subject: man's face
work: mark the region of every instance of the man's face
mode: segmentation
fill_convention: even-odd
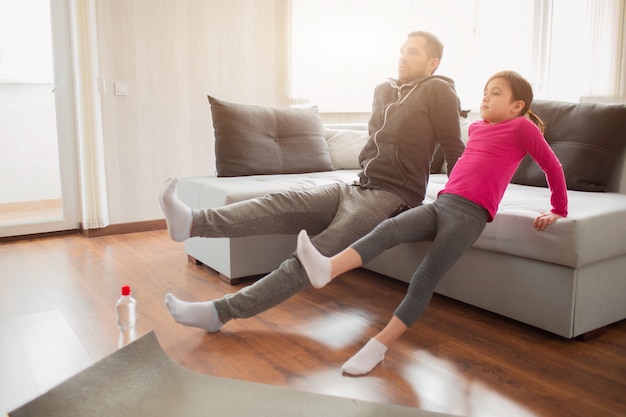
[[[400,51],[400,56],[398,64],[398,79],[404,83],[409,82],[415,79],[431,75],[437,67],[439,63],[439,58],[430,58],[427,56],[426,41],[423,37],[419,36],[408,37]]]

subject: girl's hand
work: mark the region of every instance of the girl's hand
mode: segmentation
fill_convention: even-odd
[[[538,216],[534,221],[534,227],[538,230],[542,231],[546,229],[550,225],[563,216],[550,212],[546,212]]]

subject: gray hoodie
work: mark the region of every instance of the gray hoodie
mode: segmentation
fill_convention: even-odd
[[[464,150],[464,146],[461,140],[459,123],[460,103],[454,88],[454,83],[451,79],[441,76],[430,76],[402,85],[393,79],[377,86],[375,90],[372,113],[369,123],[370,138],[360,153],[359,159],[362,170],[359,174],[360,186],[390,191],[402,198],[409,207],[419,206],[424,198],[430,170],[430,163],[438,144],[442,148],[449,173]]]

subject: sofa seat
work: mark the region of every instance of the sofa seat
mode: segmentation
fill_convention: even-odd
[[[533,218],[550,207],[550,191],[545,188],[510,184],[499,207],[498,213],[493,222],[489,223],[473,247],[479,249],[518,256],[575,268],[626,254],[626,199],[626,195],[615,193],[596,193],[568,191],[570,213],[568,217],[560,220],[545,231],[537,231],[532,226]],[[271,193],[306,189],[338,182],[351,183],[357,178],[357,170],[336,170],[302,174],[261,175],[234,177],[188,177],[181,180],[178,193],[181,199],[192,208],[213,208]],[[431,203],[444,187],[448,177],[444,174],[432,174],[428,186],[425,203]],[[293,250],[291,246],[292,238],[288,236],[289,247],[288,254]],[[255,271],[252,275],[261,274],[268,271]],[[228,271],[219,271],[229,275]]]
[[[626,254],[626,195],[615,193],[594,193],[568,190],[569,214],[567,218],[561,219],[544,231],[535,230],[532,223],[536,216],[550,208],[550,192],[547,188],[509,184],[494,221],[489,223],[473,247],[480,249],[543,261],[573,268],[577,268]],[[431,202],[444,187],[448,176],[441,174],[435,174],[430,177],[426,198]]]

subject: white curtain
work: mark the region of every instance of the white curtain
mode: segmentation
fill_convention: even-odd
[[[620,94],[620,83],[621,73],[626,72],[626,68],[622,67],[624,61],[620,57],[620,46],[623,40],[625,21],[624,0],[606,0],[602,1],[589,1],[588,8],[590,41],[588,47],[589,64],[588,75],[589,80],[586,91],[583,92],[583,97],[593,97],[600,101],[611,101]]]
[[[369,111],[373,86],[389,77],[395,77],[398,51],[408,32],[415,30],[427,30],[436,34],[445,45],[443,61],[436,73],[453,77],[464,109],[477,109],[485,80],[495,72],[506,69],[516,70],[531,81],[537,98],[571,101],[604,97],[603,101],[613,100],[620,95],[620,76],[625,77],[620,57],[624,32],[624,0],[542,0],[530,1],[508,0],[395,0],[391,3],[384,0],[290,0],[291,52],[290,91],[293,104],[316,105],[324,112]]]
[[[372,93],[375,86],[389,77],[396,77],[399,51],[408,33],[415,30],[427,30],[436,34],[445,45],[444,58],[437,73],[454,78],[461,89],[476,87],[460,81],[472,67],[475,41],[474,20],[476,6],[474,1],[460,0],[392,0],[290,0],[290,96],[293,104],[318,105],[321,111],[333,112],[352,111],[367,112],[371,110]],[[490,1],[497,4],[497,0]]]
[[[72,47],[74,59],[74,72],[76,101],[77,139],[78,145],[82,225],[83,229],[93,229],[105,227],[109,225],[106,191],[101,110],[98,78],[99,72],[97,23],[96,16],[96,5],[95,0],[71,0],[72,24]]]
[[[549,57],[549,71],[548,96],[570,101],[614,101],[619,95],[620,73],[624,71],[621,62],[621,46],[624,27],[624,0],[552,0],[551,35],[551,45]]]

